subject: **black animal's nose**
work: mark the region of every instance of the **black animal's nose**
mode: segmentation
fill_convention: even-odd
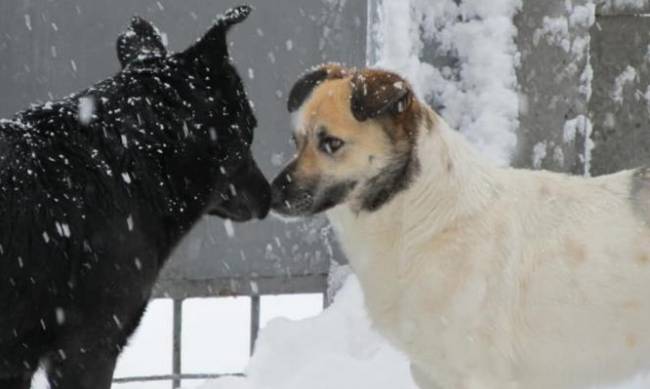
[[[290,181],[291,181],[291,177],[289,173],[283,172],[274,179],[271,185],[271,208],[274,209],[282,208],[285,204],[286,198],[286,191]]]
[[[263,189],[260,189],[260,193],[254,195],[258,200],[249,201],[249,208],[253,217],[259,219],[264,219],[268,214],[270,210],[272,199],[272,194],[270,186],[267,182]]]
[[[240,187],[245,188],[242,194],[243,199],[253,218],[264,219],[268,214],[270,210],[272,197],[270,184],[253,161],[249,166],[249,170],[245,180],[246,182]]]

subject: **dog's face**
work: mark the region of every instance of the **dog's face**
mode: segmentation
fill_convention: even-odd
[[[408,83],[394,73],[375,70],[352,71],[335,65],[326,65],[303,76],[294,86],[290,94],[288,108],[294,115],[294,127],[293,137],[298,153],[272,184],[272,207],[278,213],[289,216],[313,215],[343,203],[349,203],[357,211],[374,211],[389,201],[392,196],[406,186],[417,164],[414,160],[413,146],[420,117],[419,108]]]
[[[253,132],[257,123],[240,77],[230,59],[226,37],[230,28],[247,17],[251,9],[245,5],[227,11],[205,35],[187,50],[172,55],[168,55],[161,35],[153,25],[139,18],[134,18],[128,31],[120,35],[117,43],[118,57],[123,67],[120,76],[133,81],[133,85],[148,87],[155,91],[145,91],[164,98],[165,102],[156,111],[156,115],[169,116],[171,122],[182,123],[182,127],[170,132],[172,137],[180,137],[179,150],[169,157],[172,161],[167,165],[187,170],[182,174],[184,182],[176,183],[188,191],[201,191],[207,179],[216,183],[216,187],[210,188],[212,200],[205,212],[238,221],[245,221],[254,217],[263,218],[268,213],[270,202],[270,186],[253,159],[250,148],[253,140]],[[197,171],[196,166],[203,166],[205,171]]]

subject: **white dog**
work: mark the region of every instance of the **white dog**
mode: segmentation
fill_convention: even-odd
[[[295,140],[299,153],[274,182],[274,210],[295,217],[326,211],[362,284],[369,315],[382,334],[410,357],[414,379],[422,389],[546,389],[581,388],[622,380],[650,367],[650,169],[644,168],[596,178],[575,177],[554,173],[497,167],[478,154],[460,134],[450,129],[436,113],[415,98],[408,83],[393,73],[376,70],[352,70],[328,64],[300,78],[290,94],[289,109],[296,114]]]

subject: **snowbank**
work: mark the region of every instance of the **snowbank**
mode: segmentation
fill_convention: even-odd
[[[276,319],[268,324],[261,333],[256,345],[256,351],[246,371],[246,378],[225,378],[205,383],[200,389],[357,389],[362,388],[385,389],[417,389],[410,377],[408,362],[405,357],[387,345],[373,329],[366,315],[361,289],[356,278],[350,276],[329,308],[317,317],[300,321]]]

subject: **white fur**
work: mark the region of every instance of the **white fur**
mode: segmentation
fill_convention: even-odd
[[[328,213],[363,288],[369,313],[378,329],[411,359],[415,379],[423,389],[547,389],[586,388],[591,385],[618,381],[650,367],[650,262],[650,231],[641,216],[635,214],[629,198],[632,170],[598,178],[575,177],[547,172],[498,168],[476,153],[466,141],[437,117],[433,129],[421,128],[416,150],[422,170],[408,188],[374,213],[355,213],[348,204],[336,207]]]

